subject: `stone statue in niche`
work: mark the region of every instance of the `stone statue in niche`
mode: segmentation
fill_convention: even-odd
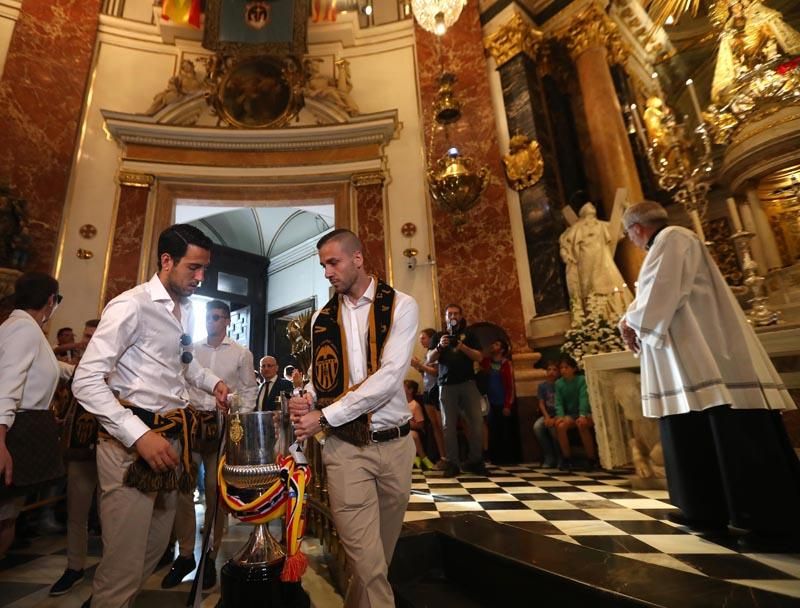
[[[202,88],[202,80],[198,77],[194,63],[188,59],[184,59],[181,63],[179,74],[171,77],[168,82],[167,87],[162,91],[154,96],[151,106],[146,110],[145,114],[150,115],[154,115],[165,107],[181,100],[189,95],[198,91]]]
[[[629,441],[629,445],[635,470],[639,478],[643,480],[656,480],[665,479],[664,462],[658,420],[644,417],[642,411],[640,375],[630,372],[619,372],[613,375],[613,387],[614,397],[624,414],[625,419],[629,421],[633,436]]]
[[[570,297],[573,316],[582,318],[589,298],[596,302],[603,300],[602,310],[591,311],[615,324],[632,300],[632,295],[613,260],[613,253],[616,243],[612,243],[608,222],[597,219],[595,206],[589,201],[581,207],[578,220],[561,234],[559,241],[561,258],[566,265],[567,285]]]
[[[352,85],[350,75],[349,62],[343,59],[335,62],[336,76],[334,80],[320,73],[321,58],[307,58],[304,62],[304,67],[307,75],[306,82],[303,92],[305,98],[326,102],[352,116],[359,114],[359,108],[351,96]]]

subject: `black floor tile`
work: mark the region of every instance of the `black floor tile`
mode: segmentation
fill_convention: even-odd
[[[513,481],[495,481],[499,487],[524,487],[531,485],[525,481],[520,481],[517,480]]]
[[[601,490],[593,491],[591,493],[610,499],[639,499],[648,498],[648,497],[632,492],[607,491]]]
[[[8,553],[0,562],[0,571],[3,571],[11,569],[39,558],[42,555],[32,554]]]
[[[649,516],[655,519],[660,520],[664,520],[668,519],[668,513],[674,513],[676,509],[633,509],[638,512]],[[638,498],[642,498],[640,495]]]
[[[561,530],[551,523],[546,521],[516,521],[512,522],[502,522],[513,527],[526,530],[532,532],[543,535],[560,535],[564,533]]]
[[[441,495],[437,494],[433,496],[435,502],[474,502],[475,498],[469,494],[447,495]]]
[[[499,487],[492,488],[466,488],[470,494],[476,495],[485,494],[495,494],[506,493]]]
[[[575,486],[567,485],[561,486],[547,486],[543,487],[547,492],[552,493],[557,493],[581,491],[575,488]]]
[[[408,503],[406,510],[409,511],[434,511],[436,510],[435,506],[433,502],[427,502],[423,503]]]
[[[549,494],[544,493],[530,494],[524,494],[514,493],[513,495],[519,500],[558,500],[558,498]]]
[[[793,579],[790,575],[751,559],[742,555],[698,554],[683,554],[673,556],[710,577],[726,579]]]
[[[582,510],[564,509],[555,509],[553,510],[538,510],[537,513],[538,513],[548,520],[553,521],[589,520],[596,520],[598,518]]]
[[[610,553],[659,553],[657,549],[631,536],[621,535],[599,536],[601,535],[587,535],[585,536],[573,536],[574,539],[584,546]]]
[[[486,510],[526,510],[530,508],[522,502],[514,501],[481,501],[480,503],[482,508]]]

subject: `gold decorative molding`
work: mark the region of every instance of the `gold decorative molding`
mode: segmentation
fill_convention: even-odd
[[[583,10],[573,19],[569,25],[557,33],[557,37],[565,44],[573,60],[577,60],[580,55],[593,48],[604,47],[608,52],[609,64],[623,63],[626,55],[626,50],[616,23],[599,7],[595,4],[591,4]]]
[[[541,179],[544,171],[544,163],[538,141],[532,140],[525,135],[519,134],[511,138],[509,153],[504,156],[503,161],[508,182],[514,190],[519,191],[534,185]]]
[[[118,181],[121,186],[138,187],[150,189],[155,182],[155,178],[153,175],[136,173],[123,171],[120,171],[118,175]]]
[[[484,39],[484,47],[494,59],[498,68],[516,56],[523,53],[535,61],[539,52],[541,45],[545,35],[525,20],[519,12],[515,11],[512,17],[497,31]]]
[[[386,175],[380,171],[373,171],[369,172],[358,173],[351,176],[351,182],[355,188],[371,185],[382,185],[386,179]]]

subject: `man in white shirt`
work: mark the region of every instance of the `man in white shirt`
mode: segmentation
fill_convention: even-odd
[[[415,446],[409,434],[411,417],[402,385],[408,367],[417,333],[418,307],[413,298],[392,288],[365,272],[361,241],[351,231],[338,229],[324,236],[317,244],[320,262],[336,294],[313,318],[311,382],[306,395],[292,397],[290,407],[297,439],[302,440],[323,432],[327,435],[322,453],[327,475],[331,511],[353,575],[345,599],[345,607],[394,608],[394,597],[387,578],[388,568],[401,528],[409,497]]]
[[[267,355],[260,360],[260,372],[265,381],[259,386],[256,402],[256,409],[259,411],[269,411],[279,409],[276,404],[276,399],[284,392],[292,393],[293,387],[292,382],[278,376],[278,365],[277,361],[274,357]]]
[[[639,274],[636,297],[619,324],[625,344],[640,356],[643,415],[659,419],[670,500],[677,508],[670,520],[698,530],[731,526],[751,531],[738,539],[739,548],[746,552],[796,552],[800,546],[800,527],[796,521],[800,506],[800,464],[786,432],[781,413],[796,406],[710,254],[695,233],[680,226],[667,226],[668,212],[658,203],[647,201],[631,205],[623,214],[624,231],[636,246],[648,251]]]
[[[190,422],[188,383],[214,394],[220,407],[225,407],[228,388],[220,378],[197,362],[187,347],[191,345],[192,307],[189,298],[199,285],[210,262],[211,239],[190,225],[176,224],[161,233],[158,243],[158,271],[150,281],[125,292],[108,303],[73,380],[73,393],[87,411],[96,415],[103,429],[97,446],[97,464],[101,495],[100,513],[103,536],[103,556],[94,577],[92,604],[100,608],[129,606],[165,550],[174,520],[177,489],[188,492],[193,487],[188,439]]]
[[[254,394],[257,389],[254,370],[252,353],[227,336],[227,330],[230,325],[230,308],[224,301],[213,300],[206,303],[206,339],[193,343],[194,355],[200,364],[221,377],[230,390],[239,394],[243,404],[242,410],[251,410]],[[204,530],[209,528],[214,511],[214,504],[217,498],[217,476],[219,433],[220,428],[215,399],[206,392],[190,386],[189,393],[192,405],[198,411],[199,425],[198,440],[193,449],[192,459],[198,467],[203,462],[205,473],[205,501]],[[179,493],[174,527],[180,552],[161,584],[162,588],[171,588],[177,586],[185,576],[196,568],[194,553],[196,530],[196,519],[192,494]],[[206,590],[216,585],[216,568],[214,562],[222,540],[226,513],[219,511],[214,524],[213,541],[203,573],[202,589]]]

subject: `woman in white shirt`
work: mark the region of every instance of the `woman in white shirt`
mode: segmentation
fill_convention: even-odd
[[[65,364],[59,365],[43,331],[43,326],[51,316],[61,300],[58,290],[58,282],[47,273],[31,272],[20,276],[15,285],[14,308],[7,320],[0,325],[0,486],[10,485],[13,481],[13,460],[6,445],[6,435],[13,425],[16,414],[21,410],[47,410],[60,377],[70,377],[73,367]],[[13,498],[0,499],[0,556],[3,556],[13,541],[16,518],[20,502]]]

